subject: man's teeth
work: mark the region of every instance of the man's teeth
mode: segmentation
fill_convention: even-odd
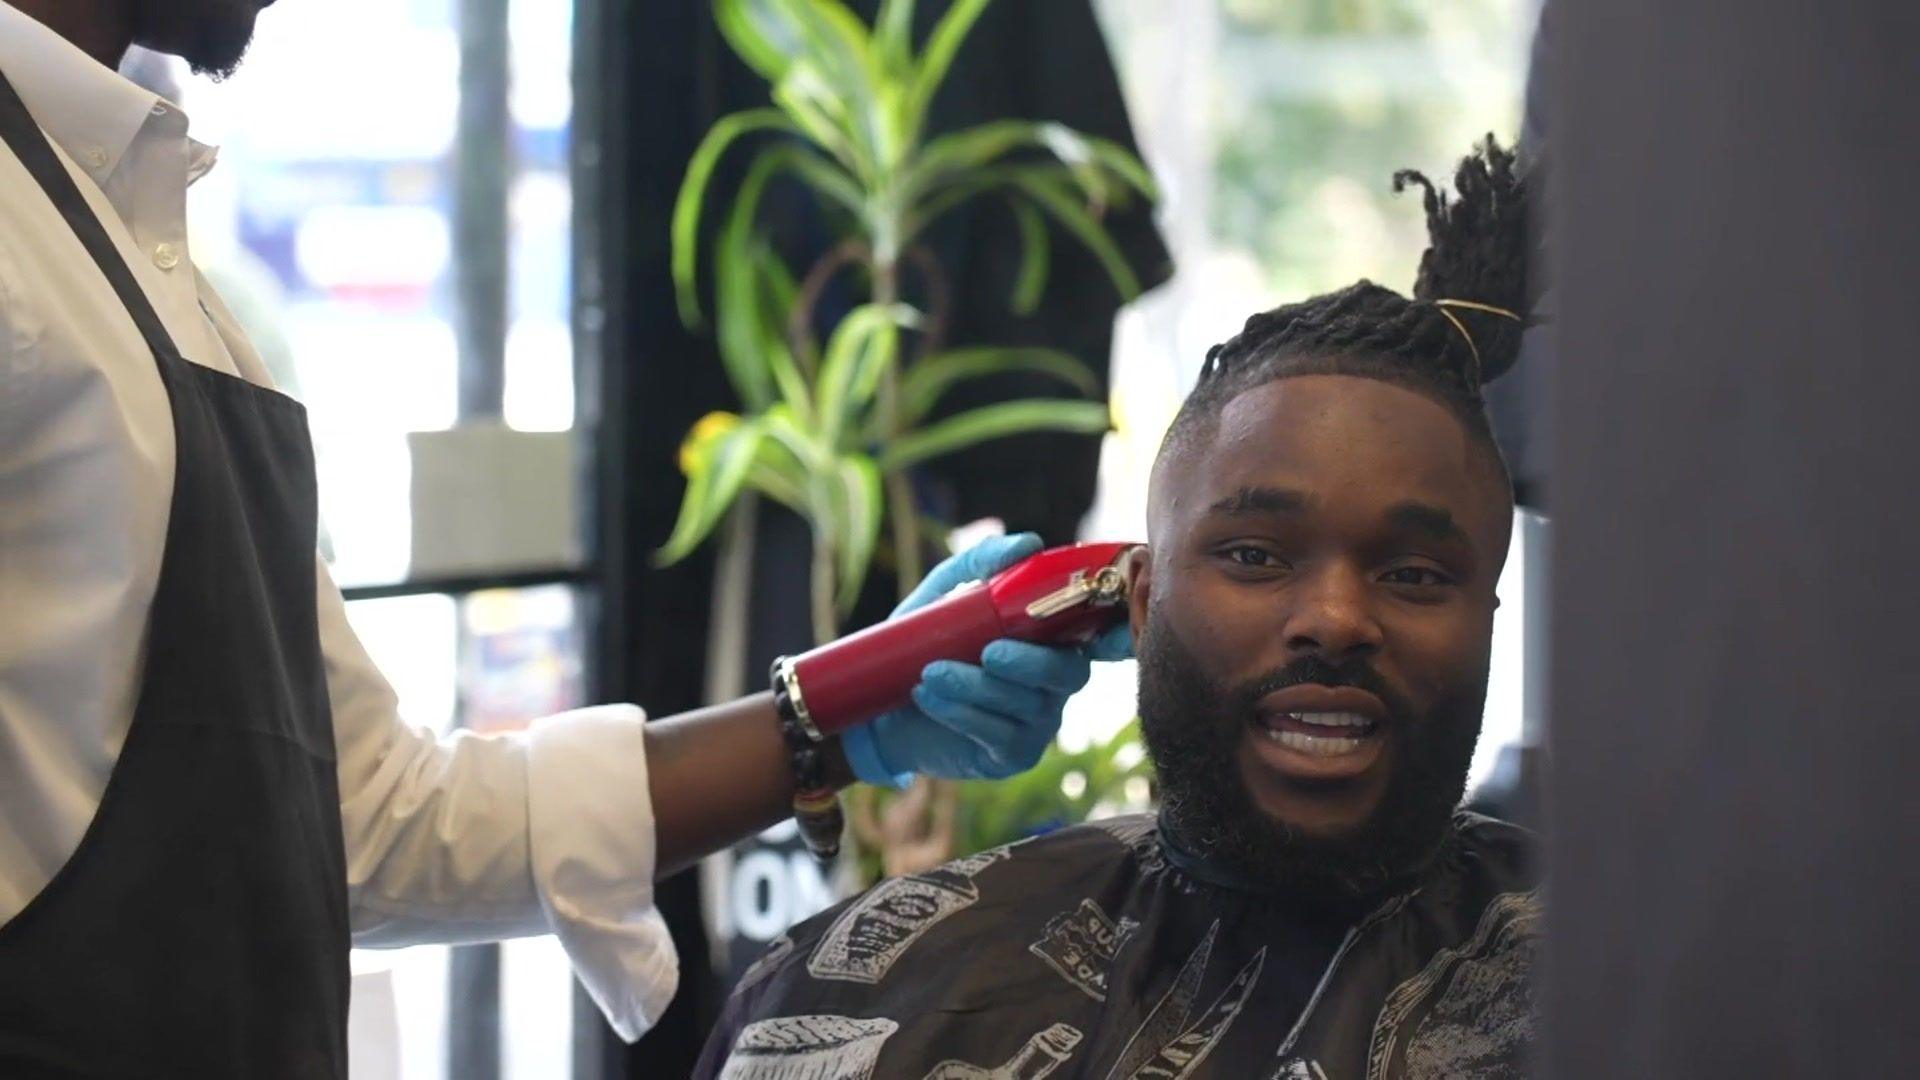
[[[1353,752],[1364,746],[1364,738],[1335,737],[1310,735],[1288,730],[1268,730],[1264,734],[1282,745],[1310,756],[1331,757]]]
[[[1354,713],[1338,713],[1320,712],[1318,713],[1299,713],[1291,714],[1293,718],[1308,724],[1331,727],[1371,728],[1373,721],[1368,718]]]
[[[1333,757],[1359,750],[1376,725],[1370,718],[1351,713],[1292,713],[1288,718],[1300,723],[1326,729],[1327,734],[1310,734],[1286,728],[1268,727],[1262,730],[1265,736],[1289,748],[1306,755],[1318,757]]]

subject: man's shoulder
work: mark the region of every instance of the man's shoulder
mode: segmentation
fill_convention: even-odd
[[[1130,849],[1140,850],[1157,844],[1157,817],[1151,813],[1135,813],[1096,820],[1060,830],[1038,838],[1031,843],[1092,841],[1097,836],[1109,842],[1117,842]]]
[[[1538,859],[1538,838],[1531,830],[1497,819],[1463,811],[1454,817],[1451,842],[1439,865],[1444,896],[1454,897],[1454,901],[1475,909],[1500,896],[1524,894],[1536,898],[1541,877]]]
[[[989,883],[1001,875],[1016,874],[1029,881],[1034,870],[1043,867],[1070,873],[1092,868],[1115,866],[1131,858],[1156,858],[1158,850],[1156,818],[1150,813],[1117,816],[1068,826],[954,859],[934,868],[907,875],[884,879],[860,894],[817,916],[815,921],[827,920],[835,911],[859,904],[860,898],[903,881],[932,881],[964,888],[977,879]]]
[[[1004,879],[1016,879],[1032,891],[1049,881],[1076,882],[1090,875],[1130,874],[1163,866],[1155,816],[1151,814],[1129,814],[1065,826],[968,856],[915,876],[947,877],[957,873],[970,877],[976,876],[991,890]]]
[[[1106,861],[1130,858],[1155,858],[1158,852],[1157,818],[1149,812],[1111,817],[1060,828],[1009,846],[1007,850],[1015,860],[1028,862],[1084,859]]]
[[[1116,865],[1132,857],[1152,856],[1157,850],[1155,819],[1151,814],[1133,814],[1073,825],[961,857],[925,871],[884,879],[863,892],[826,910],[799,928],[802,932],[808,927],[832,922],[836,915],[875,894],[902,890],[902,882],[919,882],[968,892],[1003,875],[1014,874],[1029,882],[1033,871],[1043,867],[1065,873]]]
[[[1048,882],[1083,883],[1090,877],[1127,871],[1129,864],[1158,859],[1154,817],[1138,813],[1070,826],[952,860],[933,869],[886,879],[800,923],[776,942],[759,974],[763,977],[799,961],[832,968],[842,960],[857,967],[857,948],[890,938],[914,939],[939,923],[951,927],[986,895],[997,902],[990,905],[997,912],[1005,902],[1050,896]]]
[[[1454,831],[1462,848],[1480,858],[1492,861],[1519,874],[1532,874],[1538,851],[1538,836],[1533,831],[1506,821],[1467,811],[1460,811],[1454,817]]]

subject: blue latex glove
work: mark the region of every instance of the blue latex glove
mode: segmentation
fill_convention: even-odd
[[[979,665],[944,660],[929,664],[913,694],[913,703],[843,734],[843,748],[857,778],[871,784],[901,788],[916,774],[955,779],[1004,779],[1033,767],[1056,736],[1066,699],[1087,685],[1093,659],[1125,659],[1133,654],[1129,628],[1123,623],[1086,647],[1048,647],[1004,638],[986,647]],[[893,613],[895,617],[926,605],[967,582],[986,579],[1042,549],[1035,534],[991,538],[937,565]]]

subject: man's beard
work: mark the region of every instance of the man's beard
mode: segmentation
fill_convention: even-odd
[[[194,73],[220,81],[232,75],[240,64],[252,40],[259,8],[255,0],[160,0],[149,0],[141,6],[135,40],[151,50],[180,56]]]
[[[1480,727],[1486,687],[1485,675],[1420,717],[1364,662],[1334,664],[1310,656],[1240,686],[1225,686],[1211,679],[1158,612],[1152,610],[1139,649],[1139,708],[1143,734],[1159,777],[1162,823],[1182,849],[1237,878],[1308,904],[1341,907],[1375,900],[1408,886],[1438,852],[1462,795]],[[1257,703],[1273,691],[1301,683],[1358,687],[1385,701],[1391,716],[1374,737],[1393,739],[1391,773],[1379,805],[1365,821],[1336,835],[1310,835],[1261,811],[1242,777],[1239,757],[1242,740],[1261,737],[1255,726]]]

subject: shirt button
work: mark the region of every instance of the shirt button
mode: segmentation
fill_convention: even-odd
[[[157,103],[151,107],[151,116],[160,117],[167,115],[168,110],[165,104],[161,103]]]
[[[104,167],[108,160],[108,153],[101,147],[91,147],[86,152],[86,158],[91,165],[96,168]]]
[[[172,270],[180,263],[180,256],[176,248],[169,243],[162,242],[154,248],[152,257],[156,266],[163,270]]]

